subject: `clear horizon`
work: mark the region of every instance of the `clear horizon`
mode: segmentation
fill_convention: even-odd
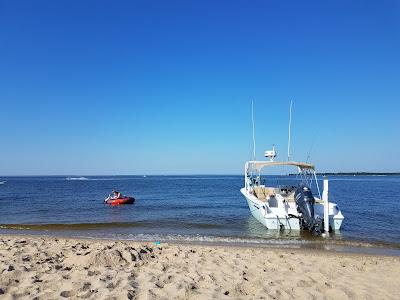
[[[101,176],[108,177],[113,177],[132,176],[137,177],[150,176],[244,176],[244,174],[217,174],[219,173],[203,174],[174,174],[169,174],[95,174],[97,175],[91,174],[40,174],[22,175],[24,174],[16,175],[0,175],[0,180],[1,178],[24,177],[65,177],[63,176],[70,177],[103,177]],[[336,176],[338,174],[360,174],[362,177],[364,173],[368,174],[370,173],[379,175],[382,174],[396,175],[400,175],[400,172],[368,172],[364,171],[344,172],[318,172],[317,170],[316,174],[319,175],[328,173],[332,173],[332,176]],[[261,175],[280,176],[287,176],[287,174],[273,173],[269,174],[265,173]],[[296,173],[290,172],[291,176]],[[371,175],[364,175],[369,176]]]
[[[278,152],[278,160],[286,160],[289,103],[293,99],[292,138],[292,159],[314,163],[318,172],[399,172],[400,88],[400,1],[325,2],[267,1],[167,1],[44,1],[5,1],[0,8],[0,127],[2,131],[0,153],[0,176],[16,176],[90,174],[94,176],[107,174],[222,175],[239,175],[243,173],[244,162],[252,158],[251,101],[254,99],[257,159],[263,159],[263,153],[275,144]]]

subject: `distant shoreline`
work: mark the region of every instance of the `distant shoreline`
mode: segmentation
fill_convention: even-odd
[[[324,176],[336,176],[334,175],[343,176],[396,176],[400,175],[400,172],[389,172],[387,173],[373,172],[332,172],[327,172],[323,173],[317,173],[317,175]]]

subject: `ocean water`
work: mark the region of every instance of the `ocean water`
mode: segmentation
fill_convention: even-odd
[[[240,192],[243,182],[243,176],[101,176],[79,177],[52,176],[48,177],[1,177],[0,181],[6,181],[0,188],[0,233],[20,233],[76,236],[82,237],[156,241],[249,244],[298,247],[305,245],[323,248],[357,246],[391,249],[396,253],[400,254],[400,176],[330,176],[330,201],[337,203],[341,209],[345,217],[341,231],[331,234],[327,237],[314,237],[307,232],[268,230],[251,216],[246,202]],[[104,204],[103,199],[114,189],[119,190],[125,195],[132,195],[137,199],[134,205],[110,206]],[[265,180],[274,185],[294,182],[295,178],[291,176],[268,176]]]

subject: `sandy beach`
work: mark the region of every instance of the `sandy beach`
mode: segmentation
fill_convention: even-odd
[[[124,299],[315,299],[396,299],[400,293],[400,257],[347,254],[321,251],[211,246],[143,243],[127,241],[114,241],[25,236],[9,236],[1,235],[0,240],[0,299],[53,299],[57,298]]]

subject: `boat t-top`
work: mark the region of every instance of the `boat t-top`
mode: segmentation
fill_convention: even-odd
[[[249,161],[245,163],[245,185],[241,190],[247,201],[251,214],[268,229],[289,230],[308,230],[314,234],[318,235],[325,231],[339,230],[343,221],[344,217],[337,204],[328,201],[328,180],[324,179],[324,189],[322,197],[321,197],[314,165],[307,163],[292,161],[280,162],[274,161],[276,154],[275,149],[265,152],[265,156],[270,160],[260,161]],[[266,182],[261,177],[261,171],[265,168],[270,168],[275,166],[293,167],[297,169],[298,173],[297,180],[298,184],[294,185],[281,185],[273,187]],[[318,196],[314,196],[311,190],[314,181]]]

